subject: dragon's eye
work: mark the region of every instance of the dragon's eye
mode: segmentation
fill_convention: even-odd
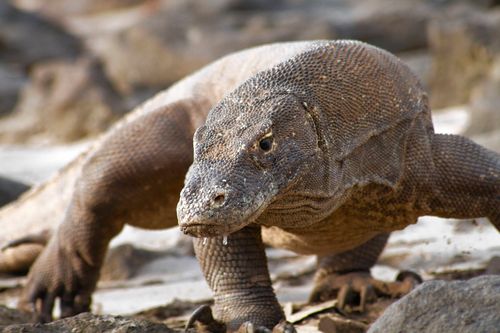
[[[265,152],[267,152],[271,150],[273,142],[273,140],[272,136],[268,136],[263,138],[259,141],[259,147]]]

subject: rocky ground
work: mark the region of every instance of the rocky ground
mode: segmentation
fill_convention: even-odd
[[[76,328],[86,327],[91,319],[98,331],[118,327],[125,332],[130,332],[124,328],[131,325],[135,327],[161,332],[168,331],[166,327],[154,326],[154,323],[162,323],[172,330],[181,331],[193,310],[202,304],[211,304],[211,294],[202,276],[195,258],[190,253],[190,247],[181,236],[174,231],[156,233],[145,237],[145,232],[129,229],[117,239],[111,252],[96,293],[92,310],[95,316],[89,315],[44,326],[18,325],[31,321],[31,316],[13,310],[17,300],[24,277],[0,278],[0,302],[10,308],[0,308],[0,325],[16,325],[3,327],[6,332],[15,332],[24,326],[26,332],[65,332],[69,327]],[[457,279],[466,279],[483,274],[492,255],[500,256],[500,236],[485,220],[461,222],[424,218],[416,225],[394,234],[378,265],[373,268],[374,277],[393,281],[398,270],[412,268],[427,280],[438,279],[450,280]],[[336,302],[332,301],[318,304],[307,304],[307,297],[311,287],[315,261],[313,257],[296,255],[282,250],[268,249],[268,256],[272,277],[277,295],[285,310],[288,320],[295,323],[299,332],[364,332],[395,299],[381,299],[369,305],[366,312],[340,311],[335,308]],[[498,289],[500,278],[496,278],[494,293],[489,294],[499,310],[500,293]],[[490,274],[500,270],[499,260],[489,265]],[[462,289],[449,292],[448,298],[463,293]],[[411,306],[420,303],[418,297]],[[450,320],[458,318],[450,314]],[[140,319],[148,322],[135,321]]]
[[[1,50],[0,55],[0,142],[11,143],[69,142],[96,135],[134,106],[186,75],[227,53],[263,43],[290,40],[347,38],[365,41],[396,53],[416,71],[430,91],[431,103],[434,109],[458,105],[470,105],[474,121],[469,133],[473,134],[496,130],[500,121],[498,114],[499,54],[500,9],[496,0],[439,0],[372,0],[360,2],[349,0],[285,0],[270,2],[255,0],[220,0],[200,3],[194,0],[143,0],[109,1],[85,0],[70,2],[59,0],[11,0],[0,3]]]
[[[156,233],[145,237],[145,232],[129,229],[114,242],[116,246],[112,249],[96,294],[92,310],[94,317],[88,314],[69,320],[57,321],[53,324],[40,326],[27,325],[32,317],[14,310],[24,277],[0,278],[0,302],[9,308],[0,308],[0,327],[6,332],[16,332],[22,330],[28,332],[65,332],[70,328],[95,327],[86,331],[104,331],[114,329],[130,333],[129,327],[134,326],[137,332],[148,331],[161,332],[182,331],[191,313],[202,304],[211,304],[211,294],[202,276],[195,258],[190,253],[190,247],[181,236],[174,231]],[[417,224],[394,234],[378,265],[371,270],[375,277],[393,281],[398,270],[411,268],[428,280],[437,279],[444,280],[465,279],[484,274],[491,256],[500,256],[500,236],[485,220],[461,222],[424,218]],[[268,256],[272,277],[277,295],[285,310],[288,320],[296,324],[298,332],[363,332],[396,300],[383,298],[368,306],[365,312],[337,310],[335,300],[318,304],[307,304],[307,297],[311,287],[315,261],[313,257],[296,255],[282,250],[268,249]],[[488,295],[492,300],[495,313],[500,309],[500,278],[496,278]],[[461,313],[454,314],[453,309],[442,305],[439,310],[448,313],[451,321],[460,318]],[[411,307],[428,305],[428,298],[417,298],[413,296]],[[489,265],[489,273],[500,272],[498,259]],[[487,299],[483,297],[468,309],[481,309]],[[461,288],[450,291],[447,297],[457,297],[465,291]],[[472,301],[462,299],[459,304]],[[411,319],[413,312],[407,311]],[[376,332],[387,332],[380,329]]]
[[[464,134],[500,153],[500,3],[494,0],[426,1],[373,0],[360,2],[349,0],[284,0],[271,2],[258,0],[223,0],[199,2],[194,0],[137,0],[115,1],[13,0],[0,2],[0,203],[11,200],[29,186],[42,181],[85,149],[91,140],[136,105],[172,83],[223,54],[262,43],[287,40],[349,38],[363,40],[394,52],[417,73],[429,91],[437,132]],[[128,227],[114,242],[94,298],[93,313],[45,325],[31,325],[31,315],[14,310],[24,276],[1,276],[0,281],[0,328],[7,332],[65,332],[69,331],[158,332],[181,331],[193,310],[201,304],[210,303],[211,295],[193,256],[190,242],[175,230],[149,232]],[[499,260],[489,260],[500,255],[500,235],[485,220],[455,221],[424,217],[415,225],[392,235],[388,246],[372,273],[380,279],[393,280],[399,270],[413,269],[426,280],[442,279],[447,280],[468,279],[486,273],[500,273]],[[339,311],[333,302],[306,304],[315,265],[314,258],[269,248],[269,263],[275,288],[288,319],[296,324],[299,332],[364,332],[394,300],[381,299],[368,306],[367,312]],[[429,284],[397,306],[387,311],[391,320],[383,319],[371,328],[373,332],[390,332],[388,324],[396,331],[418,317],[433,318],[435,331],[447,332],[436,318],[463,324],[462,330],[472,332],[494,332],[500,325],[497,318],[481,317],[486,311],[468,311],[472,309],[488,309],[500,313],[498,281],[493,278],[452,283],[446,292],[439,282]],[[432,294],[440,294],[468,306],[445,310],[432,308]],[[421,331],[417,322],[414,331]]]

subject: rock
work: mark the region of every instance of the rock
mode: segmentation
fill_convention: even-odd
[[[256,45],[281,40],[333,38],[327,19],[310,14],[293,11],[244,11],[234,10],[217,2],[200,6],[198,1],[170,1],[154,11],[146,12],[139,23],[116,32],[96,36],[95,31],[88,40],[88,45],[93,52],[103,59],[106,72],[120,92],[128,94],[141,87],[155,87],[160,90],[211,61],[230,52]],[[102,22],[103,30],[107,22]]]
[[[500,256],[493,256],[487,266],[485,274],[498,275],[500,275]]]
[[[500,325],[500,276],[491,276],[487,275],[464,281],[447,282],[438,280],[425,282],[409,294],[387,308],[384,313],[370,328],[367,332],[372,333],[381,332],[385,333],[410,332],[459,332],[464,333],[497,332]]]
[[[427,47],[427,38],[424,32],[428,23],[439,9],[439,7],[432,4],[432,1],[394,1],[376,0],[359,3],[359,6],[355,6],[351,12],[347,11],[342,13],[343,17],[333,16],[337,19],[331,20],[336,38],[349,39],[357,39],[378,46],[394,53],[399,52],[419,49]]]
[[[288,40],[323,39],[345,38],[365,41],[395,52],[418,49],[427,46],[425,30],[428,21],[433,17],[436,7],[430,2],[375,0],[362,3],[346,0],[332,2],[284,0],[279,2],[224,0],[207,2],[174,0],[154,2],[156,6],[130,9],[130,24],[124,24],[115,29],[110,22],[125,17],[123,12],[110,13],[104,17],[96,15],[79,18],[78,22],[69,25],[72,32],[83,37],[91,50],[103,60],[106,72],[121,93],[130,94],[140,88],[150,87],[158,89],[163,88],[211,61],[230,52],[260,44]]]
[[[483,146],[500,154],[500,129],[499,129],[495,131],[490,131],[482,134],[473,136],[472,139],[477,143]]]
[[[429,83],[429,75],[430,77],[432,59],[428,51],[424,50],[417,51],[406,52],[398,54],[398,56],[405,64],[409,66],[412,71],[416,74],[422,83],[425,89],[428,89]]]
[[[100,281],[126,280],[134,276],[139,270],[139,269],[153,260],[166,254],[161,252],[141,249],[137,248],[130,244],[124,244],[117,247],[115,247],[109,250],[100,273]]]
[[[480,11],[471,7],[454,8],[439,16],[429,24],[428,30],[430,51],[433,57],[432,69],[430,79],[431,105],[434,109],[453,105],[468,103],[472,90],[488,76],[491,70],[495,57],[500,54],[500,8],[493,9],[487,12]]]
[[[105,130],[113,121],[124,113],[118,96],[103,73],[98,60],[88,57],[83,57],[75,60],[62,60],[40,63],[33,67],[30,83],[23,90],[21,98],[13,113],[8,117],[0,120],[0,140],[4,142],[25,142],[29,140],[35,135],[44,135],[52,141],[59,142],[67,142],[98,134]]]
[[[137,318],[154,320],[155,321],[165,321],[172,317],[178,317],[187,315],[191,315],[193,311],[194,311],[202,305],[207,304],[207,301],[198,302],[194,302],[175,299],[168,304],[152,308],[136,313],[133,316]]]
[[[330,39],[341,38],[362,40],[395,52],[419,49],[427,46],[426,35],[422,32],[439,7],[431,0],[420,2],[411,1],[373,0],[361,3],[349,0],[338,0],[333,2],[296,0],[284,0],[273,2],[258,0],[221,0],[206,2],[191,0],[145,0],[109,1],[85,0],[81,2],[26,0],[17,0],[16,4],[26,9],[35,10],[57,21],[83,40],[90,51],[102,60],[105,72],[119,93],[123,95],[128,108],[132,108],[146,98],[215,59],[231,52],[260,44],[287,40]]]
[[[172,333],[174,331],[164,324],[151,322],[149,321],[118,316],[104,315],[96,315],[89,313],[83,313],[76,316],[59,320],[46,324],[20,324],[4,326],[2,332],[7,333],[21,332],[28,333],[56,333],[79,332],[123,333],[143,332],[156,333]]]
[[[7,1],[0,1],[0,116],[10,113],[16,104],[19,96],[19,91],[26,82],[29,69],[35,62],[55,58],[70,58],[76,56],[80,51],[80,42],[57,26],[32,14],[23,12],[10,5]]]
[[[81,0],[77,1],[55,0],[44,0],[40,1],[32,0],[14,0],[13,2],[19,7],[25,10],[38,12],[46,16],[56,18],[68,15],[82,15],[106,11],[114,10],[147,2],[147,0],[109,0],[105,1],[95,0]]]
[[[58,26],[33,14],[29,13],[23,12],[10,5],[7,1],[0,1],[0,63],[4,63],[13,64],[24,69],[39,61],[57,58],[73,58],[81,53],[81,45],[78,39],[66,32]]]
[[[13,309],[9,308],[3,305],[0,305],[0,330],[4,327],[9,325],[18,324],[29,322],[32,318],[32,315],[28,313],[20,311],[21,310]]]
[[[487,78],[482,82],[472,91],[470,101],[470,124],[466,130],[465,135],[470,136],[493,131],[500,130],[500,48],[491,70]],[[500,19],[499,21],[499,34],[500,32]]]
[[[23,71],[18,68],[0,62],[0,116],[10,113],[16,104],[18,99],[19,91],[26,82],[27,80],[27,76]]]
[[[10,179],[0,176],[0,207],[18,198],[24,192],[29,189],[29,186],[23,183]]]
[[[318,330],[325,333],[364,333],[367,329],[367,325],[360,322],[344,318],[338,315],[326,315],[319,320],[318,326]]]

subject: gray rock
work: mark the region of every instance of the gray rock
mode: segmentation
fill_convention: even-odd
[[[409,66],[412,71],[416,74],[424,86],[425,89],[428,89],[429,76],[431,71],[431,67],[432,59],[428,51],[424,50],[417,51],[406,52],[398,54],[398,56],[403,62]]]
[[[164,87],[211,61],[230,52],[260,44],[287,40],[330,39],[340,38],[361,40],[395,52],[419,49],[427,46],[426,25],[433,16],[437,7],[429,2],[374,0],[364,3],[346,0],[326,1],[285,0],[273,2],[259,1],[224,0],[205,2],[190,0],[174,0],[163,2],[152,11],[134,11],[134,23],[115,30],[109,29],[110,21],[119,19],[124,13],[108,14],[105,21],[88,17],[88,24],[83,20],[73,26],[73,33],[85,36],[89,48],[103,60],[106,72],[120,92],[128,95],[142,87]]]
[[[27,80],[27,76],[25,72],[20,69],[13,66],[0,62],[0,116],[8,114],[14,107],[18,99],[19,91],[26,82]]]
[[[493,131],[500,130],[500,48],[488,77],[473,90],[471,94],[470,106],[471,114],[470,123],[466,131],[465,135],[470,136]],[[500,19],[499,21],[499,34],[500,32]]]
[[[19,324],[28,322],[32,319],[32,315],[26,312],[23,312],[19,310],[15,309],[9,308],[3,305],[0,305],[0,330],[4,327],[10,325]]]
[[[450,333],[489,333],[498,332],[500,328],[500,276],[481,276],[470,280],[462,281],[429,281],[424,283],[409,294],[387,308],[383,314],[369,329],[369,333],[429,332]]]
[[[108,252],[100,273],[100,281],[104,281],[125,280],[134,277],[137,272],[142,267],[157,258],[167,254],[156,251],[152,251],[138,248],[130,244],[125,244],[112,248]]]
[[[285,5],[281,11],[257,10],[253,11],[239,10],[221,2],[177,1],[173,0],[155,10],[148,12],[135,24],[112,33],[101,34],[86,32],[90,37],[88,43],[90,49],[102,59],[107,74],[122,94],[129,94],[143,87],[163,88],[217,58],[230,52],[260,44],[282,40],[313,39],[326,39],[334,37],[326,18],[310,13],[304,13],[293,10],[287,10]],[[107,22],[102,22],[102,28],[96,25],[95,30],[105,29]]]
[[[48,59],[74,57],[80,52],[80,42],[57,26],[33,14],[23,12],[10,5],[7,1],[0,1],[0,115],[8,114],[13,110],[19,96],[19,91],[26,82],[29,69],[35,62]]]
[[[29,84],[24,87],[19,101],[13,113],[0,121],[0,140],[8,143],[29,141],[34,135],[43,135],[54,142],[67,142],[98,134],[105,130],[113,121],[123,114],[120,99],[105,76],[98,61],[90,57],[82,57],[75,60],[61,60],[39,63],[33,68]]]
[[[82,15],[113,10],[136,5],[147,2],[147,0],[108,0],[104,1],[100,0],[81,0],[77,1],[57,0],[13,0],[16,6],[26,10],[39,12],[45,16],[56,18],[71,15]]]
[[[78,55],[81,51],[81,45],[78,39],[66,32],[58,26],[34,14],[21,11],[12,6],[6,1],[0,1],[0,62],[4,62],[26,68],[38,61],[59,58],[72,58]]]
[[[495,57],[500,54],[500,7],[486,12],[469,7],[458,7],[448,10],[444,15],[439,15],[429,25],[428,31],[430,51],[433,57],[432,69],[430,78],[431,100],[431,107],[438,108],[460,104],[465,104],[469,102],[471,93],[478,85],[487,78],[492,68]]]
[[[474,135],[472,138],[474,141],[483,146],[498,153],[500,153],[500,128],[494,131],[489,131],[485,133],[479,134],[481,135]]]
[[[166,326],[165,324],[155,323],[149,321],[118,316],[104,315],[96,315],[89,313],[84,313],[79,315],[59,320],[46,324],[20,324],[5,326],[2,331],[4,333],[25,332],[23,333],[57,333],[80,332],[125,333],[138,333],[142,332],[155,333],[170,333],[175,331]]]
[[[0,176],[0,207],[18,198],[24,192],[29,189],[29,186],[23,183],[10,179]]]

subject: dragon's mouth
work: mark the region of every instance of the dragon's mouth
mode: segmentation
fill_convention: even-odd
[[[190,236],[199,238],[202,237],[215,237],[228,235],[241,229],[250,224],[255,222],[257,218],[261,215],[265,207],[264,205],[259,205],[261,206],[246,218],[226,220],[215,223],[213,221],[201,221],[198,219],[187,222],[180,223],[180,228],[182,232]]]
[[[222,224],[200,223],[181,223],[180,226],[181,231],[186,234],[193,237],[215,237],[229,234],[230,232],[228,225]]]
[[[178,218],[180,229],[183,233],[196,238],[206,238],[225,236],[232,234],[253,223],[257,223],[257,220],[264,211],[268,205],[268,201],[264,200],[264,195],[259,195],[260,200],[252,200],[251,204],[249,202],[233,200],[230,205],[226,205],[223,207],[218,207],[211,209],[201,205],[187,204],[188,200],[183,200],[181,194],[181,199],[177,207]]]

